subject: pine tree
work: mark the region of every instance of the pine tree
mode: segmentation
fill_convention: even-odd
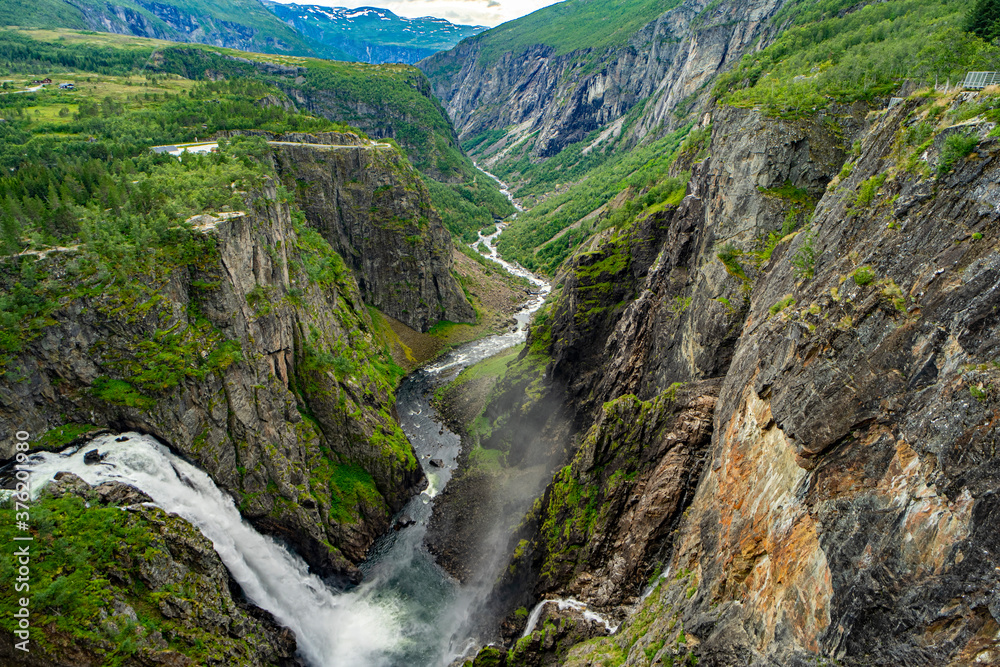
[[[965,30],[974,34],[989,42],[996,40],[1000,35],[1000,0],[977,0],[966,19]]]

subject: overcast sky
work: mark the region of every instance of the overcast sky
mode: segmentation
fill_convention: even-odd
[[[413,18],[425,16],[432,16],[444,18],[454,23],[476,25],[484,25],[492,27],[530,13],[542,7],[552,4],[557,0],[369,0],[365,1],[323,0],[276,0],[288,4],[310,5],[309,4],[351,8],[371,6],[387,9],[398,15]]]

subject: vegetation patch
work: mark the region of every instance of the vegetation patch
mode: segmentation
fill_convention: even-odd
[[[802,243],[790,260],[794,268],[795,275],[799,278],[804,279],[813,279],[815,271],[815,262],[817,255],[817,251],[813,244],[815,235],[812,230],[808,230],[804,233]]]
[[[766,114],[787,118],[802,118],[833,103],[868,102],[894,94],[903,80],[929,84],[939,80],[961,81],[968,70],[991,70],[1000,48],[967,31],[967,3],[926,0],[903,0],[859,5],[855,0],[802,0],[788,4],[771,19],[775,26],[790,25],[768,48],[745,55],[738,66],[718,77],[713,93],[724,103],[745,107],[761,107]]]
[[[849,275],[860,288],[873,282],[876,277],[874,270],[868,266],[861,266],[856,269]]]
[[[964,159],[973,152],[978,145],[979,139],[975,133],[953,133],[946,137],[942,149],[937,171],[938,175],[942,175],[946,174],[954,168],[960,160]]]
[[[67,638],[80,650],[93,652],[104,666],[113,667],[134,663],[144,650],[166,640],[170,649],[187,656],[198,664],[208,664],[218,656],[249,655],[243,641],[189,626],[189,622],[162,614],[160,601],[194,609],[211,603],[224,593],[211,585],[209,579],[191,571],[182,583],[172,583],[154,591],[147,586],[149,568],[163,567],[164,557],[172,557],[162,535],[173,532],[183,539],[202,539],[193,526],[156,508],[146,508],[129,513],[116,506],[102,506],[71,494],[57,498],[44,494],[32,504],[31,589],[33,640],[42,655],[52,648],[57,655]],[[24,595],[12,586],[0,587],[0,628],[11,633],[17,625],[13,612],[19,607],[18,599]],[[0,539],[11,545],[15,532],[14,509],[9,503],[0,508]],[[0,561],[0,577],[7,582],[15,581],[17,564],[13,558]],[[119,612],[123,604],[131,608],[131,616]]]
[[[773,316],[783,311],[791,306],[795,305],[796,301],[793,295],[789,294],[778,301],[769,308],[769,311]]]
[[[54,451],[60,450],[75,440],[89,433],[98,429],[98,427],[92,424],[86,424],[70,423],[50,430],[43,434],[37,441],[36,446],[39,449]]]

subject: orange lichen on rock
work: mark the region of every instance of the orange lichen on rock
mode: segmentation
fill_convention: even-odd
[[[879,492],[886,495],[889,503],[904,510],[901,527],[902,537],[901,554],[908,570],[914,575],[942,573],[953,548],[969,536],[969,525],[974,501],[968,489],[963,489],[954,501],[939,492],[929,477],[934,468],[932,463],[922,461],[909,444],[902,440],[897,443],[896,454],[878,487]]]
[[[817,651],[820,637],[830,623],[829,603],[833,593],[829,568],[819,541],[819,530],[798,492],[808,473],[796,463],[795,449],[774,422],[768,403],[748,387],[740,407],[724,434],[719,459],[721,466],[710,473],[711,498],[703,499],[719,512],[720,533],[714,557],[722,561],[724,576],[715,593],[719,600],[739,600],[749,614],[759,618],[757,642],[761,650],[771,643],[779,632],[790,631],[803,649]]]

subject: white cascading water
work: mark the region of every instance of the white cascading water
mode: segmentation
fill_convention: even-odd
[[[474,160],[473,165],[483,173],[498,184],[500,191],[510,202],[518,212],[524,211],[524,208],[517,203],[510,192],[507,184],[502,181],[493,174],[480,167]]]
[[[609,634],[613,634],[618,630],[618,625],[613,625],[611,621],[599,614],[590,610],[587,604],[573,598],[560,599],[556,598],[543,600],[536,604],[529,616],[524,630],[522,634],[522,638],[528,637],[535,630],[545,606],[549,604],[555,604],[560,611],[572,609],[580,613],[585,620],[603,624]]]
[[[204,472],[176,456],[152,437],[128,432],[124,442],[116,442],[115,436],[101,436],[72,453],[41,453],[32,457],[32,492],[34,496],[59,471],[73,472],[92,485],[108,481],[122,482],[144,490],[158,507],[181,516],[199,528],[211,541],[225,565],[251,601],[274,615],[280,623],[294,631],[301,655],[314,667],[353,667],[376,664],[375,656],[400,640],[399,618],[394,609],[363,598],[363,592],[336,595],[321,579],[309,573],[304,561],[274,540],[259,533],[242,519],[231,497],[223,493]],[[84,452],[95,448],[105,455],[104,463],[89,466],[83,462]]]

